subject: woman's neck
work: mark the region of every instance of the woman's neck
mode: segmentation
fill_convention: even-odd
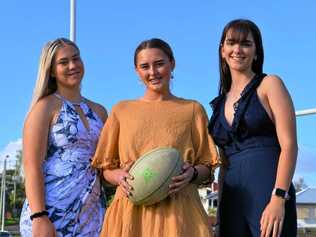
[[[170,91],[163,93],[152,91],[146,91],[143,97],[140,98],[140,100],[149,101],[160,101],[167,100],[175,98],[175,97]]]
[[[245,86],[251,81],[255,74],[255,73],[251,71],[247,72],[235,72],[237,71],[231,73],[231,75],[232,81],[230,91],[242,91]]]
[[[82,97],[80,91],[80,89],[75,90],[72,88],[73,89],[65,88],[58,88],[56,92],[57,93],[63,97],[71,102],[78,103],[82,101]]]

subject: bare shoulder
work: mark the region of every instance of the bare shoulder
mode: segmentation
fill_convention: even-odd
[[[61,106],[61,101],[57,100],[59,99],[52,95],[49,95],[39,100],[31,109],[27,117],[27,121],[29,119],[35,118],[33,119],[51,119],[54,115],[55,111]]]
[[[271,89],[271,87],[282,87],[284,88],[285,86],[282,79],[277,75],[268,75],[263,79],[262,84],[263,87],[268,87],[268,89]]]
[[[107,109],[106,111],[105,107],[100,104],[97,103],[87,99],[86,100],[88,104],[95,113],[100,117],[103,122],[103,124],[106,120],[108,116]]]
[[[61,105],[61,101],[53,95],[49,95],[39,100],[33,107],[28,114],[25,121],[24,128],[25,129],[31,128],[33,130],[37,127],[44,130],[49,127],[54,117],[58,112]]]

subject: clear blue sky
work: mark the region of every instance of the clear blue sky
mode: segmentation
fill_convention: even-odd
[[[175,78],[173,82],[173,92],[178,96],[195,99],[203,103],[210,116],[211,112],[208,102],[217,94],[218,80],[218,57],[217,50],[221,31],[226,23],[235,18],[248,18],[256,22],[262,31],[265,53],[264,69],[266,73],[279,75],[284,81],[293,98],[295,108],[298,110],[316,107],[316,95],[315,77],[311,70],[315,68],[316,42],[315,18],[316,6],[315,0],[291,1],[282,0],[278,1],[271,0],[261,1],[204,0],[188,1],[184,0],[136,1],[93,1],[77,0],[77,40],[86,69],[83,85],[83,95],[102,104],[109,110],[114,104],[123,99],[135,98],[143,94],[143,87],[139,82],[133,67],[133,51],[140,41],[154,37],[159,37],[169,42],[174,50],[176,61]],[[37,72],[40,51],[45,42],[51,39],[69,36],[69,0],[43,1],[29,1],[12,0],[0,2],[0,20],[1,28],[0,47],[1,89],[0,98],[1,104],[0,129],[0,152],[7,144],[20,138],[24,117],[30,102]],[[297,118],[299,145],[316,159],[316,145],[316,115],[307,117]],[[315,160],[312,165],[316,166]]]

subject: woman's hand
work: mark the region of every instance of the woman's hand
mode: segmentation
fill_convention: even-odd
[[[194,171],[193,166],[187,162],[185,162],[182,168],[183,172],[179,175],[172,178],[172,182],[169,186],[169,195],[177,192],[183,188],[190,183],[191,178],[192,179]]]
[[[134,162],[131,162],[121,169],[109,170],[104,171],[107,172],[111,173],[110,176],[112,176],[112,180],[114,181],[114,185],[115,185],[119,186],[127,197],[132,194],[129,192],[134,189],[133,188],[130,184],[129,186],[128,180],[133,180],[133,177],[128,173],[130,169]],[[106,178],[106,175],[105,176]]]
[[[263,212],[260,222],[261,228],[261,236],[259,237],[270,237],[272,233],[272,237],[278,237],[280,236],[282,231],[283,223],[285,212],[285,200],[279,197],[273,195],[270,201]]]
[[[57,237],[56,231],[54,226],[47,216],[43,216],[41,217],[40,217],[33,219],[32,224],[32,237]]]

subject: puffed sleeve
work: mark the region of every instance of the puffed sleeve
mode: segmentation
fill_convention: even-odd
[[[202,164],[207,166],[211,168],[215,168],[218,164],[218,154],[214,142],[212,138],[208,133],[208,118],[206,113],[202,105],[198,103],[194,103],[193,115],[192,124],[192,141],[195,152],[195,160],[192,161],[196,164]]]
[[[120,126],[119,121],[116,115],[115,108],[113,108],[102,130],[98,143],[95,154],[92,161],[92,166],[99,169],[114,169],[120,167],[119,150],[118,146],[119,142]]]

